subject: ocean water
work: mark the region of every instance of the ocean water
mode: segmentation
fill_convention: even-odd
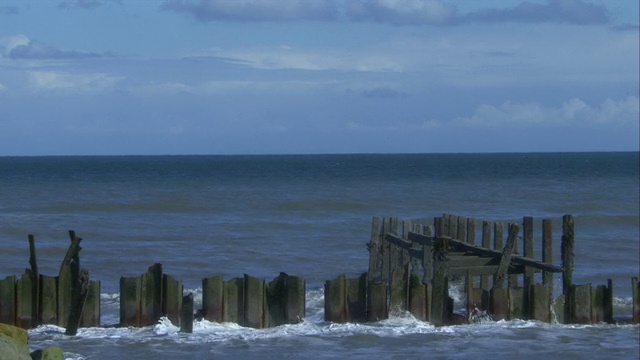
[[[82,328],[76,337],[66,337],[62,328],[46,325],[30,331],[32,348],[60,345],[69,359],[328,358],[535,358],[588,358],[637,359],[639,355],[639,326],[623,324],[631,315],[631,277],[639,275],[639,153],[625,153],[341,155],[49,157],[0,157],[0,277],[22,274],[29,265],[28,234],[35,235],[39,269],[42,274],[55,275],[69,243],[68,230],[74,230],[82,239],[81,263],[102,285],[102,325],[111,325],[119,322],[118,282],[121,276],[137,276],[158,261],[166,273],[184,282],[186,291],[195,292],[197,308],[201,299],[201,279],[221,273],[227,279],[247,273],[270,281],[281,272],[306,277],[307,316],[304,323],[260,330],[231,325],[196,321],[193,334],[183,334],[167,320],[146,328]],[[372,216],[397,216],[402,219],[427,222],[446,212],[489,220],[514,222],[533,215],[535,223],[536,252],[540,250],[540,223],[543,218],[554,218],[555,264],[560,262],[561,215],[573,214],[576,226],[574,283],[606,284],[607,279],[613,279],[615,300],[614,317],[622,324],[581,326],[550,324],[519,320],[437,328],[403,313],[373,324],[331,324],[323,321],[323,282],[344,273],[355,277],[368,269],[368,250]],[[459,289],[453,284],[451,294],[459,297]]]

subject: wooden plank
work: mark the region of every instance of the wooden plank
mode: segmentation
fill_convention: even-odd
[[[590,324],[592,319],[592,288],[591,284],[586,284],[584,285],[573,285],[571,290],[572,296],[572,308],[568,319],[571,319],[571,323],[584,324]]]
[[[193,333],[194,309],[194,300],[193,293],[190,293],[182,297],[181,304],[182,302],[180,321],[180,331],[186,333]]]
[[[293,276],[288,276],[286,280],[286,294],[287,298],[286,303],[286,322],[289,324],[294,324],[302,322],[306,315],[305,305],[306,307],[306,291],[305,280],[303,277]]]
[[[607,287],[604,285],[598,285],[594,288],[592,288],[592,317],[591,322],[593,323],[604,322],[605,315],[605,307]]]
[[[499,288],[503,287],[505,279],[507,274],[508,266],[511,260],[512,254],[515,250],[517,235],[518,237],[519,227],[517,224],[513,224],[509,230],[509,236],[506,244],[503,250],[498,269],[495,276],[494,281],[493,288]]]
[[[525,258],[535,259],[534,248],[534,228],[533,217],[527,216],[523,218],[523,254]],[[529,303],[530,297],[529,291],[534,283],[534,269],[526,265],[523,278],[524,300],[524,318],[527,319],[528,311],[526,311],[532,307]]]
[[[369,263],[369,276],[377,281],[383,281],[383,260],[384,252],[382,247],[383,245],[383,220],[379,217],[373,217],[372,224],[370,241],[368,245],[368,249],[370,254]]]
[[[633,314],[632,315],[633,323],[636,324],[640,323],[640,283],[637,277],[632,277],[631,281],[632,293],[632,310]]]
[[[87,295],[85,303],[80,320],[80,327],[100,327],[100,320],[101,312],[100,307],[101,303],[100,301],[101,281],[89,281],[88,286]]]
[[[525,298],[524,300],[525,293],[523,288],[519,287],[520,288],[508,288],[509,294],[509,307],[510,319],[522,319],[526,318],[525,309]]]
[[[423,247],[422,264],[424,271],[423,280],[421,281],[425,284],[431,284],[433,275],[433,248],[431,242],[427,243],[422,243]],[[430,238],[433,234],[433,226],[424,226],[422,235]],[[428,308],[428,313],[430,310]]]
[[[163,277],[161,264],[157,263],[148,268],[147,272],[141,275],[140,280],[141,285],[140,306],[140,326],[148,326],[156,324],[162,315],[162,281]]]
[[[409,253],[410,259],[411,275],[420,276],[425,272],[422,266],[423,254],[423,245],[416,242],[411,242],[411,252]],[[406,231],[406,239],[409,239],[409,234],[413,232],[416,233],[423,234],[423,230],[424,226],[421,224],[413,224],[412,228],[408,231]]]
[[[264,313],[265,287],[264,280],[244,274],[244,295],[245,293],[244,302],[244,326],[259,329],[264,328]]]
[[[613,280],[608,278],[607,284],[607,288],[605,289],[604,302],[604,322],[611,324],[615,323],[614,322],[613,313]]]
[[[285,273],[280,273],[280,275],[267,284],[265,290],[265,317],[266,315],[265,323],[265,327],[275,327],[286,323],[286,278],[289,276]]]
[[[223,322],[223,303],[224,283],[222,274],[202,279],[203,285],[203,315],[206,320],[214,322]]]
[[[346,276],[343,274],[334,279],[325,282],[325,321],[337,323],[343,323],[348,322],[346,306]],[[385,302],[386,304],[386,297]]]
[[[180,327],[182,302],[184,297],[183,292],[183,286],[182,282],[177,280],[172,276],[163,273],[163,279],[162,294],[163,298],[162,305],[162,315],[164,316],[176,326]]]
[[[346,280],[347,292],[347,317],[349,322],[365,322],[367,319],[367,308],[366,295],[368,278],[366,272],[359,277]]]
[[[451,239],[455,239],[458,240],[458,216],[456,215],[449,215],[449,219],[448,234],[446,233],[443,235],[450,237]]]
[[[10,325],[15,325],[15,320],[16,316],[15,312],[16,304],[16,280],[14,275],[8,276],[1,280],[0,281],[0,323],[4,323]]]
[[[139,316],[140,314],[140,277],[120,277],[120,326],[140,326]]]
[[[32,287],[36,285],[33,283],[30,269],[26,269],[25,273],[19,279],[16,284],[16,317],[15,326],[25,329],[29,329],[35,326],[37,314],[32,314],[33,308],[33,294]]]
[[[234,278],[224,282],[223,312],[223,321],[243,325],[244,319],[244,280],[241,278]]]
[[[461,256],[449,256],[449,268],[451,269],[457,267],[471,267],[497,265],[499,264],[499,259],[492,257],[483,257],[472,255],[465,255]],[[472,275],[477,275],[476,273]]]

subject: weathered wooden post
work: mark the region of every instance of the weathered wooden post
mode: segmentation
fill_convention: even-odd
[[[566,323],[570,323],[574,321],[574,315],[572,311],[574,307],[573,284],[574,247],[574,220],[572,215],[563,215],[563,231],[561,247],[561,252],[563,271],[563,283],[564,307],[564,318]]]
[[[604,322],[609,323],[613,323],[613,302],[612,293],[613,287],[612,280],[608,279],[608,285],[597,285],[592,291],[592,323]]]
[[[383,241],[383,220],[379,217],[373,217],[372,224],[371,236],[368,248],[370,254],[369,265],[369,278],[374,281],[383,281],[383,264],[384,260]]]
[[[16,320],[15,322],[16,326],[25,329],[31,329],[35,323],[35,318],[38,314],[33,314],[33,291],[32,289],[35,284],[33,284],[33,277],[31,274],[31,269],[26,269],[25,273],[20,278],[16,284]]]
[[[367,321],[380,321],[388,318],[387,295],[387,283],[369,281],[367,288]]]
[[[516,242],[519,231],[519,224],[512,224],[509,228],[509,233],[507,243],[502,250],[502,253],[496,274],[494,277],[493,285],[490,293],[491,313],[495,320],[510,319],[512,314],[512,310],[509,301],[513,294],[509,289],[503,289],[505,283],[511,258],[516,246]],[[495,233],[496,233],[495,243],[499,245],[502,241],[502,223],[496,223]]]
[[[15,276],[8,276],[0,281],[0,322],[11,325],[15,325],[15,321],[16,315],[15,311],[16,305],[16,281]]]
[[[159,320],[162,315],[162,281],[163,277],[162,268],[162,264],[156,263],[148,268],[148,271],[140,276],[140,322],[139,326],[148,326],[153,325]]]
[[[140,302],[141,290],[140,277],[120,277],[120,326],[140,326]]]
[[[244,274],[244,316],[245,314],[244,325],[250,327],[258,329],[264,328],[264,314],[265,292],[265,287],[264,280],[260,279]]]
[[[389,311],[392,313],[402,312],[407,310],[408,289],[407,282],[409,271],[408,265],[404,267],[396,267],[392,272],[389,287]]]
[[[181,312],[183,297],[183,284],[170,275],[163,274],[163,284],[162,288],[163,292],[162,309],[162,314],[168,318],[174,325],[181,326]]]
[[[36,256],[35,243],[35,239],[33,235],[29,234],[28,239],[30,251],[30,257],[29,261],[31,269],[30,274],[32,278],[31,280],[32,286],[32,308],[31,312],[33,315],[31,327],[36,327],[40,324],[39,313],[40,315],[39,306],[40,299],[39,292],[40,288],[39,281],[39,275]]]
[[[69,321],[72,307],[84,306],[84,300],[83,295],[87,295],[81,289],[84,280],[89,281],[88,274],[86,278],[80,278],[80,266],[79,253],[81,250],[80,243],[82,238],[76,236],[74,231],[70,230],[69,234],[71,241],[70,245],[61,264],[58,277],[58,325],[65,328],[69,327]]]
[[[448,249],[449,245],[447,240],[444,236],[444,223],[443,218],[435,218],[435,230],[436,236],[434,240],[433,251],[434,272],[432,286],[433,286],[431,308],[431,324],[438,326],[445,325],[448,318],[448,314],[444,314],[447,308],[448,290],[447,274],[448,262]]]
[[[223,312],[223,321],[235,323],[240,325],[244,325],[244,282],[244,278],[234,278],[224,282]]]
[[[346,293],[347,309],[347,317],[349,322],[365,322],[367,318],[367,304],[366,300],[368,277],[366,272],[357,278],[349,279],[346,280],[346,285],[347,289]]]
[[[632,314],[633,323],[636,324],[640,323],[640,283],[637,277],[632,277],[631,281],[632,283],[632,306],[633,316]]]
[[[58,310],[57,301],[58,297],[57,292],[57,279],[58,278],[44,275],[40,275],[39,285],[40,284],[40,300],[39,310],[40,312],[39,317],[42,324],[57,324],[57,308]]]
[[[325,281],[325,321],[328,321],[336,323],[344,323],[348,321],[347,315],[346,298],[346,278],[344,274],[337,276],[337,279]],[[386,296],[385,298],[385,304],[386,302]]]
[[[216,322],[223,322],[223,294],[224,284],[222,275],[216,275],[216,276],[202,279],[203,285],[202,284],[203,292],[203,308],[204,318],[209,321]]]
[[[69,316],[65,334],[75,336],[80,325],[81,319],[89,291],[90,275],[88,271],[84,269],[81,269],[77,279],[74,284],[71,301],[71,308],[69,312]]]
[[[82,313],[80,321],[80,327],[100,327],[100,317],[101,313],[100,308],[100,301],[101,281],[89,281],[85,304]]]
[[[572,323],[585,324],[590,324],[592,320],[592,288],[591,284],[587,284],[583,285],[573,285],[571,290],[572,298],[572,307],[570,311]]]
[[[193,293],[190,293],[182,298],[182,305],[180,319],[180,331],[186,333],[193,333],[194,311],[194,304]]]
[[[534,268],[525,265],[523,280],[523,301],[522,305],[523,309],[523,319],[530,319],[533,306],[530,290],[534,284]],[[523,256],[531,259],[535,259],[534,248],[534,224],[533,217],[527,216],[523,218]]]
[[[491,236],[493,224],[489,221],[483,221],[482,228],[482,247],[489,249],[491,248]],[[489,290],[490,288],[489,283],[490,277],[487,275],[483,275],[480,282],[481,288],[485,290]]]

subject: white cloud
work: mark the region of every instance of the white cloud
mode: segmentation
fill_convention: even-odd
[[[29,84],[34,88],[38,90],[66,90],[89,91],[104,90],[112,87],[123,79],[120,77],[116,77],[106,74],[101,73],[85,74],[76,74],[64,72],[52,71],[30,71],[28,74]]]
[[[516,103],[506,102],[498,106],[488,105],[481,105],[472,116],[456,118],[452,123],[458,126],[469,127],[497,127],[510,126],[514,127],[551,126],[551,127],[572,124],[583,126],[595,125],[622,126],[637,126],[639,115],[639,97],[628,97],[621,100],[606,99],[599,105],[591,106],[576,97],[565,102],[559,107],[547,107],[537,103]]]
[[[25,46],[30,43],[30,39],[26,36],[22,34],[17,35],[9,36],[0,36],[0,50],[4,56],[8,56],[13,49],[19,46]]]

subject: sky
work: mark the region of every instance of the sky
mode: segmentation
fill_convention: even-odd
[[[578,151],[639,151],[639,15],[638,0],[142,0],[0,0],[0,156],[82,155],[394,153],[557,152]]]

